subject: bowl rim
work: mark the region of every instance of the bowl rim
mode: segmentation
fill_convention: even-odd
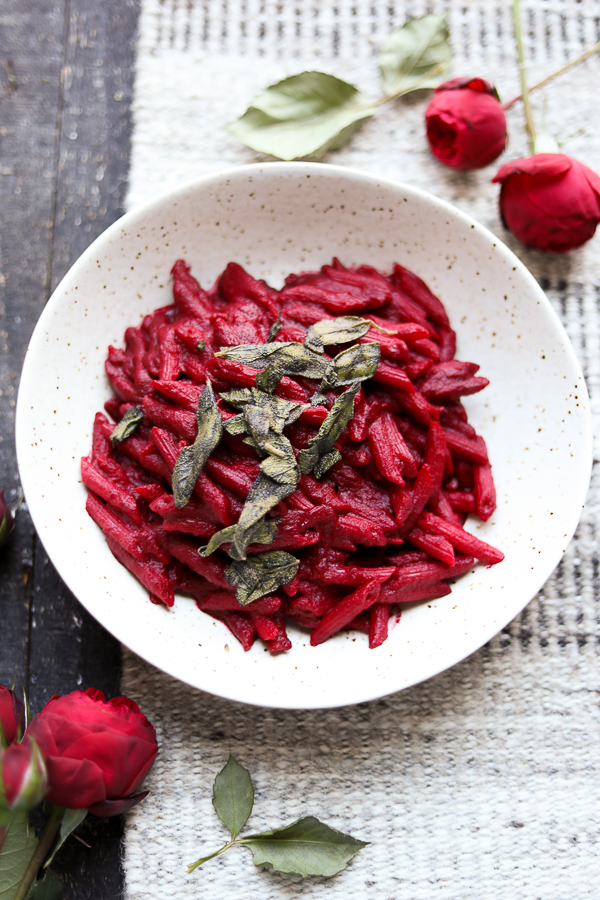
[[[461,209],[423,189],[392,178],[383,177],[355,168],[325,163],[301,162],[265,162],[214,170],[156,194],[144,203],[137,204],[101,233],[83,252],[68,270],[52,293],[37,322],[27,347],[21,377],[16,407],[15,430],[18,468],[26,499],[31,469],[22,462],[27,458],[26,439],[23,430],[25,391],[30,383],[33,352],[41,341],[46,327],[70,283],[75,281],[80,266],[84,266],[88,257],[111,243],[114,237],[126,233],[140,221],[167,203],[172,203],[194,191],[221,185],[229,178],[269,177],[269,173],[293,176],[307,175],[353,181],[377,187],[399,189],[468,226],[495,246],[537,295],[562,339],[563,348],[581,379],[585,392],[580,424],[585,438],[585,452],[579,450],[583,459],[574,491],[581,500],[580,505],[573,504],[571,517],[568,523],[563,520],[566,549],[577,527],[590,480],[593,458],[591,409],[587,387],[574,349],[556,312],[537,281],[521,260],[498,236]],[[380,690],[370,689],[353,701],[323,702],[300,706],[242,699],[233,691],[220,689],[221,685],[200,688],[191,681],[186,682],[198,690],[208,690],[215,695],[231,701],[268,708],[289,709],[309,709],[332,708],[375,700],[433,678],[479,650],[491,636],[485,635],[465,654],[462,647],[452,661],[432,666],[430,673],[400,686],[384,684]],[[42,506],[31,490],[32,504],[28,503],[33,524],[41,541]],[[526,606],[546,582],[564,554],[564,550],[557,553],[551,568],[541,576],[535,590],[520,609]],[[163,664],[158,664],[137,647],[132,652],[169,675],[185,682],[181,675]],[[53,561],[59,575],[80,602],[76,589],[72,587],[69,567],[61,561],[58,565]],[[502,630],[518,613],[511,610],[506,620],[499,618],[494,634]],[[115,634],[114,627],[95,611],[90,614],[111,633]]]

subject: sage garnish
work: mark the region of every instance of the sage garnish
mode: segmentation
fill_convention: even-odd
[[[191,497],[197,480],[210,454],[216,447],[220,441],[222,434],[222,417],[216,403],[210,379],[208,377],[205,387],[200,397],[197,409],[196,416],[198,427],[198,434],[193,444],[182,449],[175,464],[172,475],[172,486],[175,505],[180,509],[188,503]]]
[[[259,345],[245,345],[224,348],[216,355],[241,363],[250,367],[261,370],[271,366],[278,374],[291,376],[298,375],[314,379],[321,379],[325,373],[328,361],[298,342],[283,342]]]
[[[320,392],[315,392],[310,399],[310,404],[312,407],[321,406],[326,406],[328,402],[328,399],[326,395]]]
[[[284,435],[272,434],[270,441],[264,443],[264,449],[270,454],[260,463],[260,470],[271,479],[280,484],[290,484],[295,487],[299,479],[299,473],[296,458],[291,443]]]
[[[366,344],[357,345],[342,351],[330,361],[320,386],[321,391],[369,379],[375,374],[380,360],[380,346],[378,342],[374,342]]]
[[[234,561],[225,571],[225,575],[230,584],[236,588],[236,596],[240,605],[244,606],[255,600],[272,593],[283,585],[288,584],[295,576],[299,566],[299,560],[287,552],[281,551],[268,551],[252,556],[248,560]]]
[[[324,346],[342,344],[358,339],[365,335],[373,325],[371,321],[355,316],[344,316],[336,318],[323,320],[310,326],[305,337],[304,346],[320,354],[324,352]]]
[[[267,343],[273,342],[282,327],[281,320],[281,311],[280,311],[275,322],[271,326],[268,333],[267,339]]]
[[[326,418],[322,423],[316,436],[310,439],[308,448],[301,450],[298,455],[298,466],[302,474],[309,474],[314,471],[315,477],[320,478],[341,457],[334,447],[335,443],[339,438],[353,415],[355,397],[360,387],[360,383],[356,382],[336,399]]]
[[[273,542],[277,529],[277,522],[273,520],[262,519],[246,530],[245,540],[247,539],[246,549],[249,544],[254,543],[269,544]],[[208,557],[217,549],[224,544],[229,542],[233,542],[237,535],[239,528],[239,524],[235,524],[222,529],[212,536],[206,547],[199,548],[199,554],[204,557]]]
[[[251,815],[254,801],[254,790],[249,772],[230,755],[227,763],[215,779],[213,791],[213,805],[217,814],[231,835],[231,840],[221,848],[188,865],[188,873],[235,845],[250,847],[255,865],[289,875],[331,877],[343,870],[354,856],[369,844],[332,828],[312,816],[305,816],[286,826],[236,839]]]
[[[278,371],[277,367],[271,364],[269,364],[263,371],[257,372],[256,379],[256,384],[258,388],[265,392],[272,394],[283,376],[283,373]]]
[[[221,398],[236,408],[243,410],[242,414],[247,426],[247,430],[260,446],[260,442],[253,428],[260,428],[263,418],[268,421],[268,427],[278,434],[282,433],[284,427],[295,421],[303,411],[303,404],[296,401],[289,401],[282,398],[272,396],[258,389],[254,388],[220,393]],[[237,424],[235,433],[240,433]]]
[[[110,435],[110,439],[113,445],[120,443],[132,435],[136,430],[143,419],[144,415],[142,407],[138,406],[132,406],[125,414],[121,420],[116,426]]]
[[[200,352],[204,351],[206,342],[205,339],[200,339],[202,340],[198,340],[196,346],[198,351]]]
[[[277,481],[262,472],[256,478],[249,492],[236,527],[236,532],[232,540],[229,554],[233,559],[245,560],[247,548],[252,541],[252,526],[256,525],[270,510],[294,491],[299,479],[299,470],[295,463],[295,471],[290,476],[290,481]]]

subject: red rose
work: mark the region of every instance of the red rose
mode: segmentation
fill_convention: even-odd
[[[75,691],[62,697],[54,696],[28,726],[26,735],[34,738],[46,759],[49,783],[47,802],[72,809],[87,808],[98,815],[114,815],[129,808],[144,797],[146,793],[134,796],[152,766],[158,750],[154,728],[142,714],[136,703],[125,697],[117,697],[107,702],[102,691],[91,688],[85,691]]]
[[[5,750],[0,751],[0,813],[5,812],[27,811],[37,805],[46,796],[47,786],[47,772],[43,757],[35,743],[28,744],[13,744]]]
[[[581,162],[559,153],[543,153],[504,164],[492,180],[502,184],[500,196],[500,212],[505,225],[525,246],[553,253],[563,253],[580,246],[592,237],[600,220],[600,177]]]
[[[4,686],[0,686],[0,747],[12,744],[15,740],[19,740],[23,733],[25,725],[24,712],[23,706],[14,691]]]
[[[429,104],[425,116],[428,142],[432,153],[439,161],[452,168],[459,170],[476,169],[487,165],[496,159],[503,150],[506,143],[506,120],[504,111],[491,84],[480,78],[455,78],[439,86]]]
[[[2,546],[8,539],[14,528],[15,523],[13,514],[9,504],[6,504],[4,497],[4,491],[0,489],[0,546]]]

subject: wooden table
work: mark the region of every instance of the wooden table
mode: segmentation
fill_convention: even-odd
[[[131,0],[0,0],[0,186],[2,215],[0,225],[0,482],[8,500],[20,492],[14,444],[14,416],[20,372],[27,343],[44,305],[66,271],[89,244],[122,214],[127,185],[131,125],[130,108],[138,2]],[[121,655],[119,643],[93,620],[61,581],[35,532],[25,509],[21,511],[10,543],[0,550],[0,684],[24,685],[35,714],[52,695],[91,686],[103,689],[109,697],[119,693]],[[119,863],[122,817],[102,820],[90,815],[79,832],[91,849],[72,839],[57,857],[55,868],[64,883],[64,900],[115,900],[122,895],[123,879]]]

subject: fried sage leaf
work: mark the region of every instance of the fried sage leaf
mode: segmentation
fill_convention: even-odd
[[[245,605],[255,600],[274,592],[277,588],[290,582],[295,576],[299,566],[299,560],[290,554],[283,551],[268,551],[253,556],[246,560],[233,562],[225,571],[225,575],[230,584],[236,588],[236,597],[241,605]]]
[[[245,417],[242,413],[238,415],[234,416],[223,423],[224,428],[230,435],[241,435],[247,431],[247,425]]]
[[[322,320],[310,326],[306,334],[304,345],[315,352],[323,354],[324,346],[342,344],[358,339],[365,335],[373,325],[371,321],[355,316],[344,316],[335,318]]]
[[[284,435],[271,434],[269,441],[264,445],[270,454],[260,463],[260,470],[266,475],[279,484],[291,484],[296,485],[299,479],[299,473],[297,461],[290,441]]]
[[[317,435],[309,440],[308,448],[301,450],[298,456],[299,469],[302,474],[309,474],[314,471],[315,477],[319,478],[340,458],[334,447],[335,443],[354,414],[354,400],[361,384],[357,381],[336,399],[330,411],[320,427]]]
[[[271,366],[280,374],[289,376],[300,375],[308,378],[319,379],[323,377],[329,361],[322,358],[301,344],[294,342],[282,342],[259,345],[244,345],[222,349],[219,355],[247,366],[261,370]]]
[[[280,311],[275,322],[271,326],[268,333],[267,339],[267,343],[273,342],[282,327],[281,320],[281,311]]]
[[[110,439],[113,445],[120,443],[133,434],[143,419],[144,415],[143,409],[139,406],[134,406],[127,411],[121,420],[116,426],[110,436]]]
[[[278,397],[274,397],[263,391],[254,388],[250,390],[246,389],[221,394],[221,398],[236,408],[242,410],[246,421],[248,431],[258,446],[262,446],[261,442],[266,436],[264,429],[264,422],[268,421],[268,428],[280,435],[285,426],[291,424],[302,414],[303,404],[299,402],[286,400]],[[261,439],[257,436],[265,434]],[[230,433],[242,433],[236,431]]]
[[[329,364],[320,387],[321,391],[360,381],[364,381],[374,376],[380,360],[380,346],[378,342],[373,342],[368,344],[356,345],[339,353]]]
[[[182,449],[175,464],[172,475],[172,486],[175,505],[179,508],[184,507],[189,501],[192,495],[195,484],[210,454],[218,444],[222,435],[222,417],[216,403],[210,379],[207,379],[205,387],[200,397],[196,414],[198,433],[194,444]]]
[[[277,367],[271,364],[270,364],[262,371],[257,372],[256,379],[256,384],[258,388],[270,394],[273,393],[283,376],[283,373],[278,371]]]
[[[277,529],[277,522],[273,520],[268,520],[263,518],[247,529],[244,536],[239,536],[239,523],[227,527],[222,529],[212,536],[207,546],[198,549],[199,554],[204,557],[210,556],[214,551],[224,544],[233,542],[237,536],[242,546],[245,541],[246,549],[249,544],[254,543],[269,544],[273,542]]]

